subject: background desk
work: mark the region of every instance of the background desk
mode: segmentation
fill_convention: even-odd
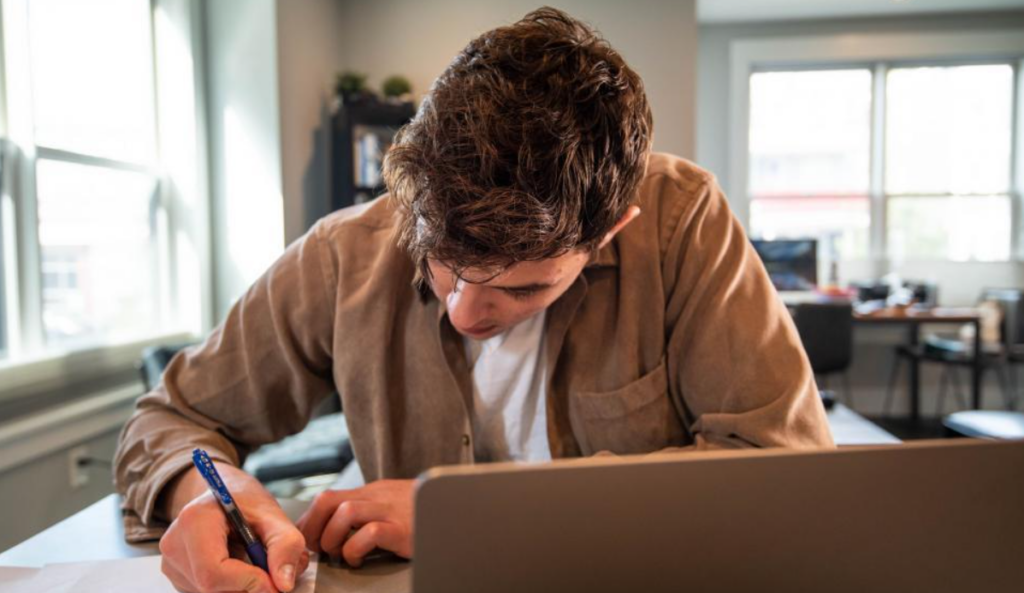
[[[975,310],[959,308],[955,309],[937,308],[923,311],[882,309],[869,314],[854,314],[854,322],[862,324],[906,325],[908,345],[915,348],[920,342],[920,326],[924,324],[951,324],[955,325],[974,324],[973,358],[971,368],[971,383],[972,405],[973,409],[979,409],[981,402],[981,377],[982,371],[981,354],[981,339],[980,316]],[[913,358],[909,360],[910,366],[909,381],[910,417],[912,421],[917,422],[920,416],[920,361]]]

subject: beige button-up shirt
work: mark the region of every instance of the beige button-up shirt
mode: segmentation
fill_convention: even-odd
[[[473,463],[472,385],[460,338],[449,322],[443,304],[418,283],[414,262],[396,245],[393,203],[385,196],[367,205],[344,209],[321,220],[254,284],[203,344],[182,353],[171,361],[161,386],[142,397],[123,431],[115,460],[117,488],[124,497],[127,538],[135,540],[157,537],[165,526],[154,512],[163,486],[191,464],[191,449],[203,446],[216,459],[238,465],[248,451],[301,430],[319,400],[339,392],[356,456],[366,479],[411,478],[436,465]],[[551,375],[547,393],[547,430],[553,459],[598,453],[637,454],[673,447],[700,449],[731,447],[827,447],[833,444],[811,370],[791,320],[712,175],[683,159],[654,153],[638,195],[642,214],[599,251],[568,291],[549,308],[545,348]]]

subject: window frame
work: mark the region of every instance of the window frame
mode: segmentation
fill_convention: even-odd
[[[982,260],[993,263],[1018,261],[1024,249],[1024,239],[1020,231],[1021,194],[1015,181],[1015,165],[1024,149],[1024,142],[1014,125],[1023,98],[1019,82],[1021,78],[1021,69],[1024,64],[1024,48],[1021,58],[979,58],[896,60],[876,63],[875,90],[883,100],[877,102],[884,118],[886,113],[886,99],[888,90],[888,72],[894,69],[928,67],[946,67],[992,65],[1008,65],[1012,71],[1011,94],[1011,129],[1008,183],[1005,193],[973,193],[967,194],[947,193],[889,193],[885,187],[885,157],[887,156],[884,119],[881,124],[880,141],[877,152],[873,146],[872,160],[879,159],[878,167],[882,174],[878,186],[871,189],[880,196],[882,216],[879,220],[880,254],[887,258],[893,258],[889,243],[889,206],[891,200],[935,197],[948,199],[975,196],[1005,196],[1009,202],[1011,219],[1008,258],[1001,260]],[[953,261],[944,259],[934,261]]]
[[[5,184],[7,161],[4,150],[5,142],[0,141],[0,360],[4,360],[8,354],[8,328],[9,324],[7,315],[6,292],[6,245],[5,218],[2,195]],[[0,60],[2,60],[2,54],[0,54]]]
[[[0,0],[0,142],[6,156],[0,210],[7,250],[0,244],[0,273],[0,299],[6,279],[6,298],[0,301],[6,310],[7,350],[0,358],[0,405],[23,398],[62,393],[74,398],[81,386],[117,378],[135,380],[134,368],[143,347],[192,340],[212,328],[208,178],[206,169],[202,29],[202,4],[197,0],[147,0],[153,65],[148,82],[152,87],[157,163],[136,163],[35,145],[27,78],[27,0]],[[166,323],[160,331],[121,343],[105,343],[78,349],[47,348],[42,323],[42,283],[35,169],[41,159],[144,173],[153,177],[155,189],[148,199],[156,217],[159,267],[156,305]],[[161,127],[161,119],[172,118],[177,125]],[[17,86],[17,95],[7,92]]]
[[[865,194],[836,194],[832,197],[839,196],[853,198],[866,197],[868,201],[869,226],[868,231],[868,255],[873,258],[875,251],[875,220],[876,200],[874,172],[876,168],[875,124],[876,108],[874,81],[876,76],[874,63],[850,61],[836,63],[823,66],[817,63],[789,64],[778,67],[759,65],[752,66],[747,78],[748,110],[748,129],[744,167],[749,167],[749,121],[750,105],[749,101],[750,87],[749,80],[754,74],[772,72],[802,72],[848,70],[867,70],[871,77],[872,90],[870,110],[870,130],[868,144],[868,185]],[[761,238],[749,233],[752,218],[751,207],[755,200],[748,182],[744,187],[743,196],[746,215],[740,220],[752,238]],[[820,237],[813,237],[819,241],[819,250],[824,249],[830,258],[834,248],[833,244]],[[815,195],[799,196],[794,195],[789,197],[813,198]],[[727,192],[731,200],[733,192]],[[750,174],[748,168],[744,175]]]
[[[1024,191],[1024,176],[1021,171],[1024,158],[1024,126],[1021,121],[1024,82],[1021,73],[1024,68],[1024,30],[1006,30],[985,32],[859,34],[763,39],[745,39],[733,41],[730,47],[730,95],[729,166],[726,189],[737,216],[746,229],[750,229],[749,153],[750,76],[756,72],[856,68],[871,67],[873,76],[870,186],[871,222],[868,259],[876,272],[884,269],[891,259],[887,244],[888,226],[888,204],[884,181],[886,72],[893,67],[938,66],[1008,63],[1014,68],[1013,126],[1009,197],[1011,205],[1011,235],[1009,262],[1024,260],[1024,240],[1022,233],[1021,195]],[[949,260],[935,259],[926,261],[945,262]]]

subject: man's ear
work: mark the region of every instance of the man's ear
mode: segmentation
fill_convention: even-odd
[[[605,247],[614,237],[618,233],[637,217],[641,212],[640,208],[636,205],[631,205],[619,220],[606,234],[599,244],[598,249]]]

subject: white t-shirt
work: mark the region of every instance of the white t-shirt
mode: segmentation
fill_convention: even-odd
[[[473,409],[474,457],[479,462],[502,461],[543,461],[551,459],[547,433],[546,408],[547,364],[545,355],[544,334],[546,311],[542,311],[499,335],[479,341],[464,337],[464,346],[473,381]]]

